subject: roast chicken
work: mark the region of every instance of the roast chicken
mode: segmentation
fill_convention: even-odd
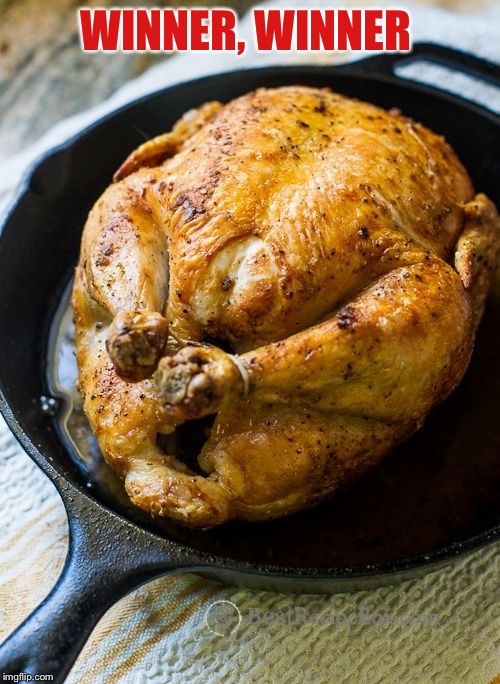
[[[421,427],[428,412],[458,385],[468,365],[500,244],[500,221],[494,204],[483,194],[476,195],[467,172],[444,139],[395,110],[388,111],[323,89],[296,86],[253,91],[224,105],[214,101],[189,112],[167,133],[147,142],[131,154],[93,208],[85,226],[73,294],[80,387],[85,412],[107,462],[123,479],[131,501],[154,516],[166,516],[193,527],[210,527],[235,518],[257,521],[283,516],[318,503],[380,461],[393,448]],[[204,416],[215,417],[193,465],[175,448],[178,430],[197,431]]]

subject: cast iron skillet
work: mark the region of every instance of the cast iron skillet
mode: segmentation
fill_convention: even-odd
[[[4,221],[0,243],[0,368],[2,413],[22,446],[53,482],[63,498],[69,520],[70,544],[64,569],[53,591],[0,648],[0,672],[54,673],[56,683],[63,680],[96,622],[119,597],[159,574],[189,570],[226,582],[271,590],[320,593],[368,588],[417,576],[500,537],[498,500],[500,432],[494,423],[500,409],[496,383],[500,372],[500,295],[490,299],[471,367],[459,390],[429,417],[426,427],[381,466],[327,504],[280,521],[258,524],[232,523],[211,531],[189,531],[167,522],[156,523],[97,487],[89,488],[47,416],[40,409],[39,397],[47,392],[44,363],[50,321],[62,289],[77,258],[80,237],[86,214],[128,152],[144,139],[164,131],[186,110],[212,98],[226,101],[255,87],[298,83],[323,86],[388,107],[398,106],[407,114],[445,134],[469,170],[478,189],[485,192],[500,206],[499,120],[489,111],[438,90],[395,77],[394,66],[418,58],[440,63],[500,86],[499,68],[474,57],[432,45],[421,45],[409,56],[382,55],[342,67],[302,67],[259,69],[220,75],[172,87],[115,112],[45,157],[27,176],[13,207]]]

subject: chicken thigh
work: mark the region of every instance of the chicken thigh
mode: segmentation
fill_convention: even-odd
[[[429,411],[458,385],[468,365],[500,243],[500,220],[492,201],[475,193],[468,175],[445,139],[400,114],[320,89],[298,86],[254,91],[227,104],[210,103],[186,114],[171,132],[149,141],[129,156],[91,212],[85,227],[73,293],[80,385],[86,413],[107,462],[122,476],[132,502],[154,515],[167,516],[191,526],[210,527],[232,518],[259,520],[281,516],[316,504],[381,460],[391,449],[419,428]],[[216,418],[193,470],[170,447],[179,425],[212,414]]]

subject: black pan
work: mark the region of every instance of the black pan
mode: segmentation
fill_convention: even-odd
[[[0,648],[0,672],[50,673],[62,682],[99,617],[122,595],[159,574],[189,570],[229,583],[272,590],[321,593],[369,588],[420,575],[499,538],[500,397],[497,386],[500,368],[500,293],[490,298],[471,366],[459,390],[430,416],[424,428],[379,467],[324,506],[282,520],[260,524],[232,523],[211,531],[189,531],[166,521],[154,522],[94,482],[77,466],[50,416],[40,410],[40,396],[48,393],[45,363],[49,325],[77,258],[81,231],[88,211],[126,155],[147,136],[165,131],[186,110],[212,98],[225,101],[257,87],[300,83],[326,87],[388,107],[395,106],[448,138],[469,170],[477,187],[500,205],[500,126],[497,116],[460,98],[394,76],[395,66],[422,57],[500,85],[499,68],[474,57],[432,45],[418,45],[411,56],[382,55],[343,67],[300,67],[259,69],[220,75],[169,88],[115,112],[49,154],[32,169],[3,225],[0,243],[0,345],[1,411],[22,446],[53,482],[64,500],[69,522],[70,544],[65,567],[52,593]]]

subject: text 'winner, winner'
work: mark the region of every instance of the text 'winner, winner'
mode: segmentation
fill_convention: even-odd
[[[233,10],[200,8],[190,9],[83,9],[79,10],[81,45],[85,52],[103,51],[166,52],[207,51],[244,53],[246,42],[239,39],[237,34],[238,18]],[[323,10],[315,9],[253,9],[252,16],[255,48],[259,51],[334,51],[407,51],[411,49],[409,12],[398,9],[327,9]]]

